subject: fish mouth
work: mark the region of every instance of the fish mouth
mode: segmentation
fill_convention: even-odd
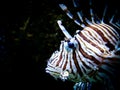
[[[54,68],[55,67],[48,67],[44,70],[46,70],[46,73],[50,74],[52,76],[56,79],[60,79],[60,80],[64,81],[68,79],[69,73],[66,71],[62,71],[61,73],[61,69],[59,72],[59,70]]]

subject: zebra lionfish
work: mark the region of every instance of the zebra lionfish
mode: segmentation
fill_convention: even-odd
[[[91,90],[94,83],[95,83],[99,82],[104,84],[105,85],[104,90],[114,90],[114,86],[112,83],[116,77],[119,73],[118,67],[120,64],[119,59],[120,61],[120,37],[118,31],[119,33],[120,27],[119,20],[114,23],[114,15],[112,16],[108,22],[103,21],[105,20],[106,8],[104,9],[102,18],[101,19],[93,12],[93,8],[91,7],[90,8],[90,13],[89,13],[91,18],[89,20],[88,18],[83,16],[82,11],[78,11],[77,14],[79,18],[79,20],[75,19],[73,15],[65,4],[61,3],[63,4],[59,4],[60,8],[66,13],[68,17],[74,21],[77,25],[79,25],[82,30],[76,30],[76,34],[74,36],[70,35],[62,23],[62,19],[57,21],[58,25],[65,36],[65,40],[62,40],[60,46],[59,50],[56,50],[51,56],[47,63],[46,72],[53,76],[55,79],[59,78],[64,81],[68,80],[76,83],[73,87],[74,90]],[[73,4],[74,8],[79,7],[78,1],[80,0],[73,0]],[[89,4],[91,6],[91,0]]]

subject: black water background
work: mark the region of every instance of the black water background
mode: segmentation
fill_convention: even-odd
[[[60,41],[64,39],[64,37],[60,31],[57,25],[56,21],[59,19],[64,18],[66,21],[68,20],[65,15],[57,5],[55,1],[43,0],[45,1],[34,1],[31,0],[27,1],[1,1],[0,4],[0,40],[1,44],[0,49],[0,75],[1,86],[19,89],[20,88],[29,88],[34,87],[35,90],[36,86],[39,90],[47,90],[48,87],[51,90],[55,90],[59,89],[64,90],[72,90],[72,87],[73,83],[69,82],[63,82],[59,80],[57,81],[52,77],[46,73],[45,72],[47,61],[51,55],[55,50],[60,48],[59,47]],[[110,7],[110,13],[114,12],[114,8],[120,9],[118,4],[117,1],[113,0],[111,1],[105,1],[107,2],[109,3]],[[103,9],[104,4],[101,2],[105,2],[104,1],[94,1],[96,9],[98,9],[98,7],[102,7],[97,10],[95,11],[101,14],[99,11],[103,10]],[[84,2],[83,6],[87,8],[84,9],[85,12],[88,7]],[[70,33],[74,33],[74,27],[73,28],[67,27],[72,30],[71,31]],[[69,25],[67,26],[76,25],[72,23],[74,22],[67,23]],[[71,5],[69,0],[69,1],[64,3],[68,3],[68,5]],[[28,20],[28,25],[27,23],[25,28],[25,24]],[[77,25],[76,28],[78,28]],[[64,1],[59,1],[62,2]]]

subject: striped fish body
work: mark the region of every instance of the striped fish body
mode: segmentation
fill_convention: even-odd
[[[72,48],[68,46],[68,41],[64,40],[65,41],[61,41],[61,43],[59,51],[55,51],[52,55],[47,64],[46,72],[50,74],[54,77],[57,78],[61,78],[64,82],[64,80],[68,79],[75,82],[81,82],[79,81],[87,82],[96,81],[97,75],[97,73],[102,73],[98,71],[100,70],[99,69],[106,61],[109,63],[108,59],[109,60],[110,58],[110,63],[114,62],[114,58],[119,59],[119,55],[116,54],[117,48],[116,48],[118,44],[119,40],[119,36],[115,29],[107,24],[102,23],[100,24],[95,24],[85,27],[81,32],[77,32],[76,35],[75,34],[73,38],[71,38],[69,42],[73,42],[75,48]],[[109,73],[109,68],[108,71]],[[105,69],[107,69],[106,67]]]
[[[61,20],[58,20],[58,24],[60,28],[64,34],[66,38],[65,40],[61,41],[60,48],[53,53],[47,63],[46,72],[48,73],[56,79],[59,78],[64,81],[67,80],[71,81],[76,83],[75,86],[74,90],[84,90],[86,84],[87,86],[87,83],[99,82],[103,83],[105,82],[109,84],[110,86],[111,81],[111,77],[114,81],[114,77],[116,77],[119,72],[118,70],[119,68],[118,67],[120,64],[120,37],[118,32],[120,29],[118,22],[117,24],[109,23],[107,24],[102,21],[99,23],[95,22],[91,16],[91,20],[93,21],[89,22],[89,20],[85,19],[85,21],[87,24],[88,25],[81,24],[75,19],[74,19],[72,15],[65,5],[61,4],[60,3],[60,7],[61,7],[63,11],[65,11],[69,18],[74,20],[75,23],[83,28],[82,30],[77,30],[75,35],[73,37],[70,35],[62,24]],[[78,15],[80,17],[81,21],[83,20],[79,12]],[[79,89],[75,87],[80,87]],[[88,87],[87,90],[89,90]],[[92,12],[91,15],[93,14]]]

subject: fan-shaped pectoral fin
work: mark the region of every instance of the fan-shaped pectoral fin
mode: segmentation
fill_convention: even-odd
[[[75,90],[91,90],[92,83],[88,82],[79,82],[77,83],[73,86],[73,89]]]

